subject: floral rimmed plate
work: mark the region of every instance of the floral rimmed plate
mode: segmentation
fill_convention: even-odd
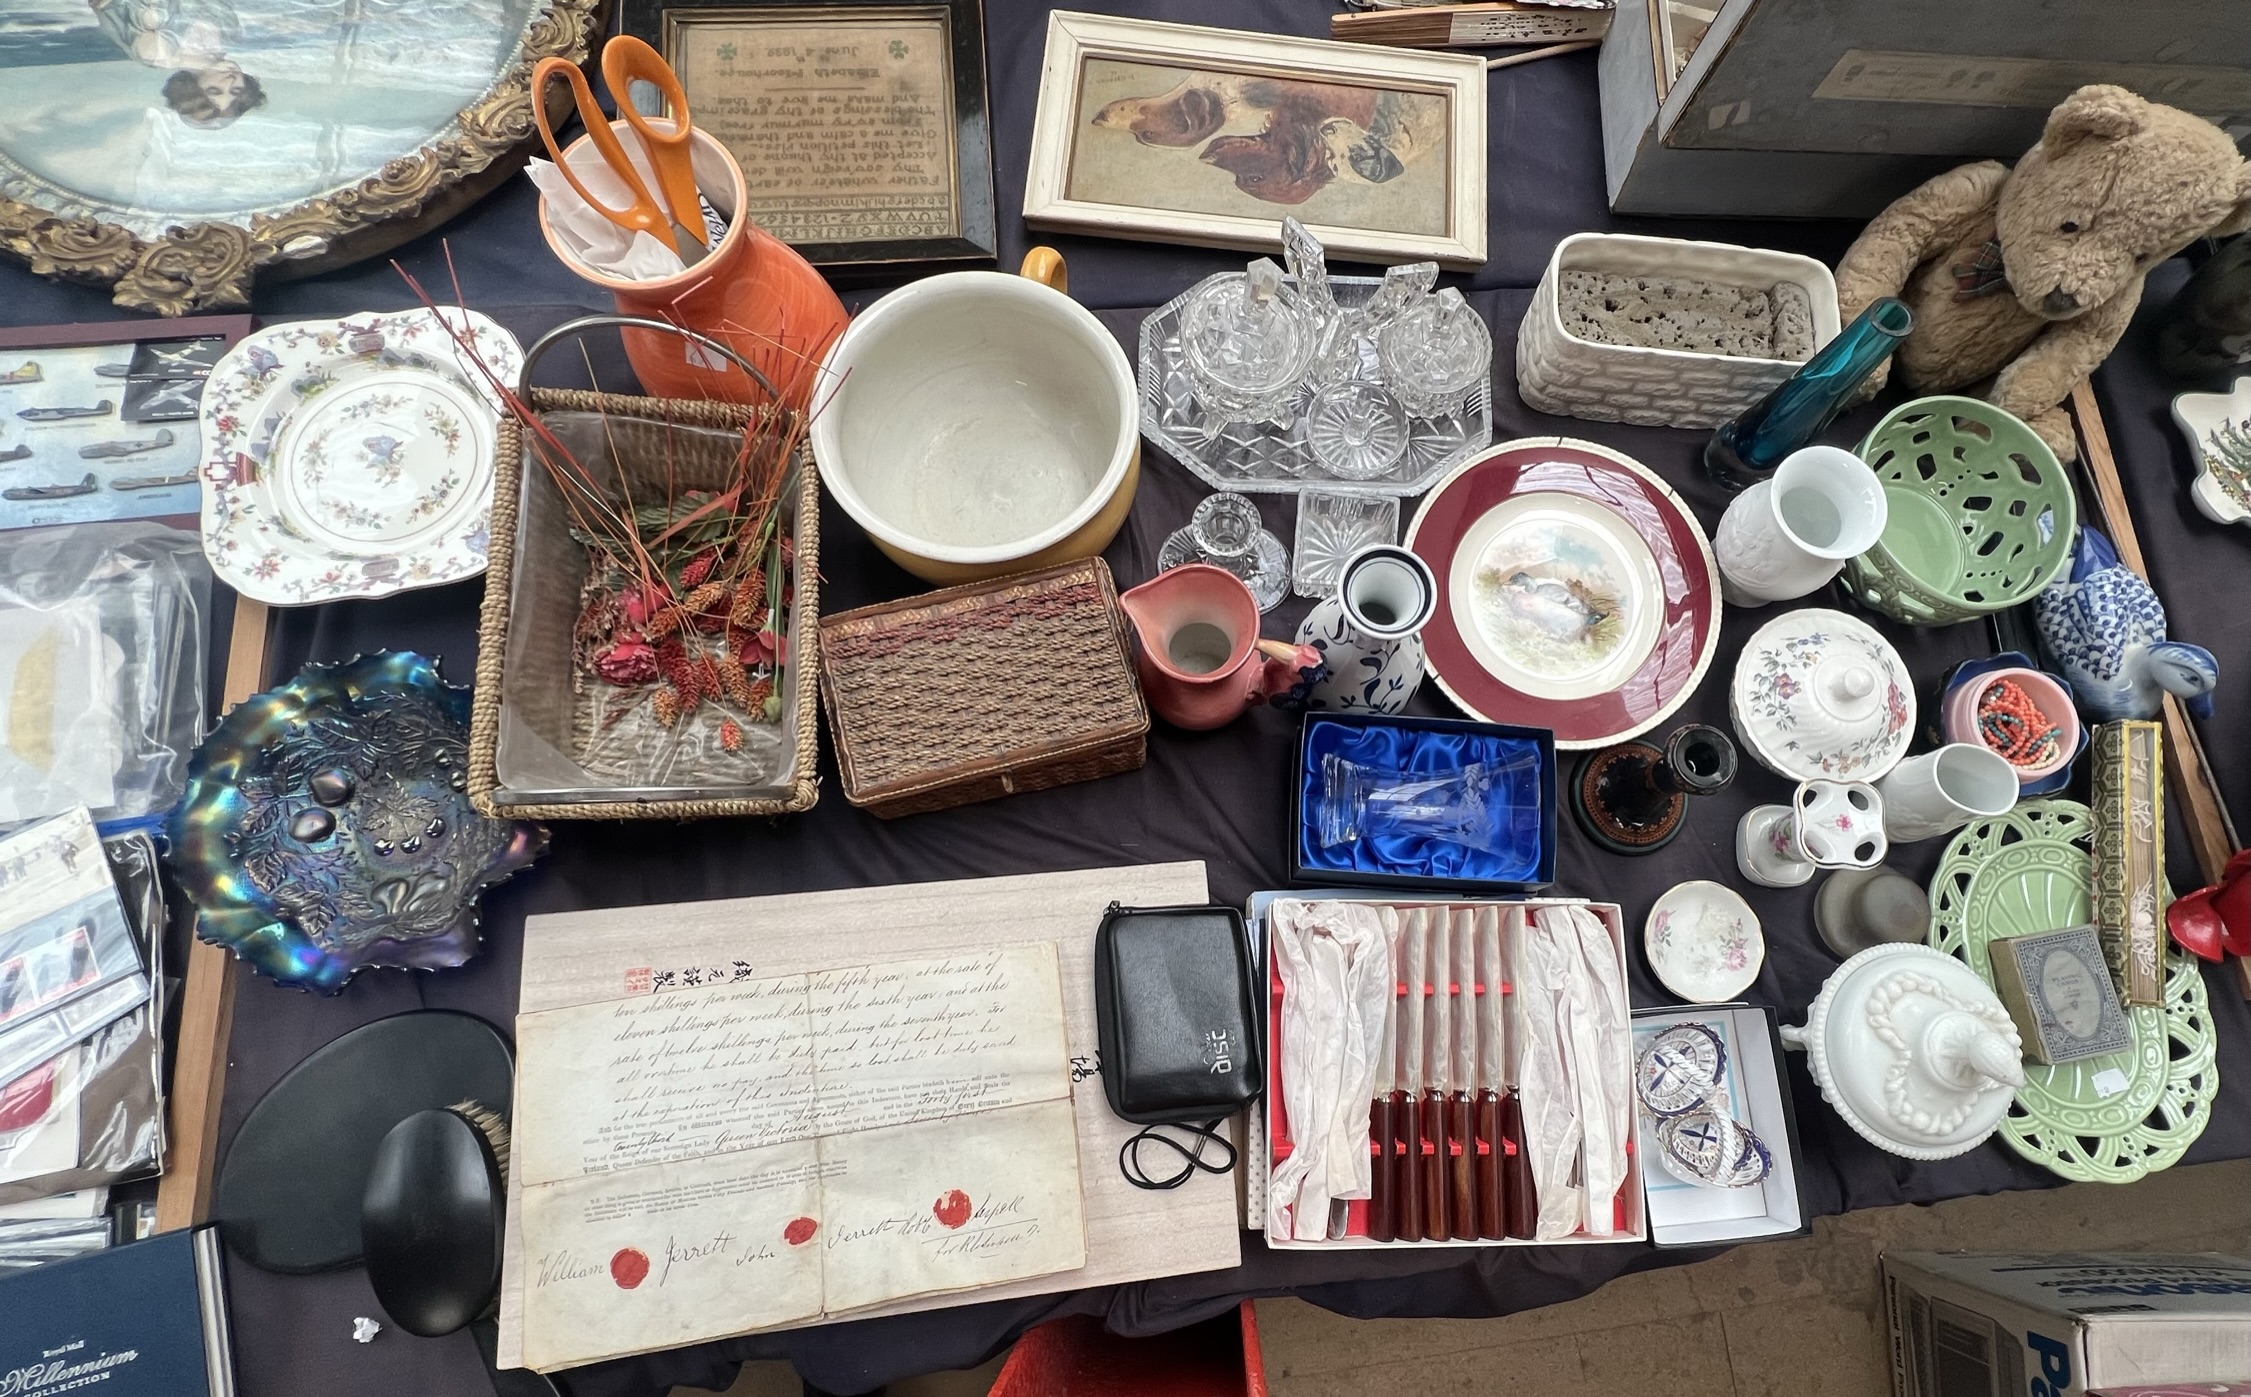
[[[1758,917],[1743,898],[1722,884],[1698,879],[1676,885],[1657,900],[1644,927],[1644,948],[1653,972],[1664,986],[1681,999],[1695,1003],[1724,1003],[1738,998],[1755,981],[1763,964],[1764,944]]]
[[[1408,532],[1407,544],[1430,564],[1439,584],[1439,608],[1423,634],[1433,674],[1443,691],[1468,713],[1485,720],[1549,727],[1561,750],[1604,746],[1636,736],[1672,714],[1701,681],[1716,648],[1720,623],[1717,572],[1705,535],[1676,495],[1649,469],[1610,448],[1567,438],[1527,438],[1500,444],[1447,476],[1427,495]]]
[[[1866,623],[1833,609],[1806,608],[1784,613],[1758,630],[1740,653],[1730,689],[1730,713],[1738,735],[1762,765],[1793,780],[1876,780],[1898,763],[1912,740],[1917,700],[1905,664],[1893,646]]]
[[[477,361],[504,382],[514,382],[523,359],[517,342],[488,317],[456,306],[287,324],[251,334],[231,348],[213,370],[203,396],[202,526],[206,553],[218,575],[247,596],[280,606],[377,595],[475,577],[486,565],[495,443],[502,403]],[[455,341],[456,330],[470,336],[475,358]]]

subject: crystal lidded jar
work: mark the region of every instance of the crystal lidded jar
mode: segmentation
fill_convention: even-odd
[[[1914,326],[1912,314],[1904,302],[1895,297],[1880,297],[1789,378],[1751,408],[1718,428],[1705,449],[1705,466],[1712,478],[1729,490],[1741,490],[1770,477],[1786,456],[1811,443],[1853,396],[1870,374],[1895,351]]]

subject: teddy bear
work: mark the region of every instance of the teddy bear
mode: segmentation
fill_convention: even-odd
[[[1920,394],[1973,390],[2030,424],[2066,463],[2077,456],[2070,422],[2060,405],[2118,343],[2140,301],[2146,272],[2198,239],[2251,229],[2251,168],[2227,135],[2203,118],[2146,100],[2119,86],[2080,87],[2050,113],[2040,140],[2012,169],[1995,160],[1965,165],[1935,177],[1891,204],[1863,230],[1836,269],[1841,315],[1848,321],[1883,295],[1903,297],[1914,315],[1913,329],[1894,356],[1904,385]]]

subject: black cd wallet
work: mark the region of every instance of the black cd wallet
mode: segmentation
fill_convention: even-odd
[[[1225,906],[1127,908],[1112,904],[1106,911],[1096,936],[1095,986],[1102,1075],[1108,1102],[1119,1118],[1138,1124],[1208,1121],[1240,1110],[1258,1097],[1264,1081],[1253,958],[1242,914]]]

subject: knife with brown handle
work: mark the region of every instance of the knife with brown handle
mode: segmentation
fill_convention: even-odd
[[[1400,1005],[1398,1052],[1401,1080],[1395,1124],[1399,1149],[1394,1157],[1393,1227],[1398,1241],[1419,1241],[1425,1238],[1421,1163],[1424,1002],[1423,985],[1426,965],[1425,914],[1418,910],[1407,913],[1403,932],[1404,992]]]
[[[1400,961],[1404,944],[1396,940],[1390,950],[1389,975],[1394,984],[1384,1003],[1385,1025],[1381,1035],[1369,1127],[1371,1147],[1370,1192],[1367,1213],[1367,1235],[1371,1241],[1388,1242],[1396,1239],[1393,1169],[1399,1078],[1398,1043],[1400,1015],[1396,983],[1404,977]]]
[[[1452,1068],[1449,1101],[1449,1155],[1451,1236],[1458,1240],[1474,1240],[1478,1235],[1474,1180],[1476,1141],[1472,1093],[1476,1071],[1476,1032],[1474,971],[1476,910],[1459,908],[1450,914],[1452,947],[1448,991],[1451,1000]]]
[[[1519,1055],[1514,1032],[1504,1035],[1504,1072],[1505,1092],[1500,1104],[1499,1123],[1503,1200],[1509,1238],[1530,1239],[1535,1236],[1539,1214],[1536,1187],[1524,1132],[1521,1098],[1518,1087]],[[1521,935],[1511,935],[1503,939],[1511,949],[1520,941]],[[1519,908],[1509,914],[1520,924],[1527,914]],[[1512,969],[1504,952],[1500,960],[1505,976]],[[1511,1004],[1511,1012],[1521,1026],[1522,1020]]]
[[[1441,1240],[1450,1237],[1447,1096],[1452,1062],[1449,1038],[1451,998],[1447,993],[1449,930],[1445,909],[1432,910],[1425,923],[1428,944],[1426,952],[1427,993],[1430,1012],[1425,1021],[1423,1049],[1427,1074],[1422,1110],[1422,1149],[1423,1229],[1426,1239]]]
[[[1502,1006],[1503,984],[1500,945],[1500,908],[1488,906],[1477,910],[1477,975],[1479,983],[1477,1018],[1478,1076],[1476,1098],[1476,1137],[1480,1152],[1476,1158],[1477,1234],[1484,1239],[1500,1239],[1508,1236],[1502,1186],[1502,1168],[1505,1146],[1500,1126],[1501,1098],[1499,1088],[1503,1080]]]

